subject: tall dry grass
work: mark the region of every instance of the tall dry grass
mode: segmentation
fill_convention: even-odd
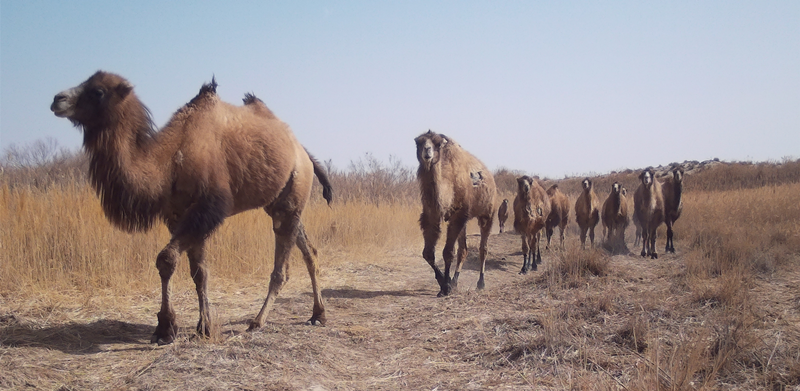
[[[86,158],[84,154],[60,149],[52,139],[21,148],[13,146],[5,151],[0,162],[0,295],[61,291],[66,292],[88,292],[100,289],[115,292],[150,290],[159,283],[154,266],[155,257],[169,239],[168,231],[159,223],[151,232],[129,234],[114,228],[105,218],[94,191],[86,179]],[[419,214],[417,187],[413,170],[391,157],[388,165],[368,154],[351,164],[346,171],[337,170],[328,162],[335,200],[329,208],[322,199],[320,185],[315,182],[310,203],[303,214],[302,221],[313,244],[320,252],[319,260],[324,274],[325,266],[354,259],[370,262],[391,250],[421,242],[417,221]],[[212,236],[207,247],[207,257],[213,278],[236,279],[255,278],[266,280],[273,269],[274,239],[270,217],[258,209],[231,217]],[[305,273],[305,267],[290,267],[290,273]],[[191,284],[189,279],[175,278],[176,285]],[[289,264],[301,264],[298,252]],[[188,267],[179,267],[179,273],[188,271]]]
[[[152,288],[159,280],[154,268],[155,256],[169,240],[168,232],[161,224],[148,233],[129,234],[112,227],[105,218],[93,190],[84,183],[50,187],[45,191],[34,188],[3,186],[0,195],[0,269],[0,295],[50,289],[61,290],[107,288],[117,291]],[[372,255],[421,241],[417,221],[419,211],[406,203],[389,203],[378,206],[370,202],[351,201],[335,203],[329,208],[324,202],[312,202],[303,213],[303,222],[312,241],[321,253],[319,259],[322,266],[347,259],[342,252],[372,262]],[[207,249],[208,261],[214,278],[246,278],[254,276],[268,277],[272,270],[274,243],[271,220],[265,212],[257,210],[230,217],[210,239]]]

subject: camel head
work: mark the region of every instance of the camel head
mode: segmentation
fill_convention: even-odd
[[[526,175],[521,177],[517,178],[518,186],[518,190],[521,194],[525,195],[529,194],[532,184],[532,178]]]
[[[96,126],[102,126],[112,119],[114,112],[108,109],[124,101],[131,93],[133,88],[131,84],[120,76],[102,71],[98,71],[87,80],[76,87],[61,92],[56,95],[50,108],[57,117],[67,118],[77,126],[81,125],[84,129]]]
[[[672,172],[675,183],[681,183],[683,178],[684,170],[680,167],[675,167]]]
[[[439,162],[441,148],[445,146],[448,142],[445,136],[435,133],[430,130],[429,131],[415,138],[417,153],[417,158],[420,164],[420,167],[428,170]]]
[[[625,187],[621,187],[621,191],[620,192],[622,196],[627,196],[627,189]]]
[[[612,192],[615,194],[621,194],[622,187],[620,186],[618,182],[615,182],[612,186]]]
[[[587,192],[591,190],[593,185],[591,180],[589,178],[585,178],[582,182],[582,186],[583,190]]]
[[[639,178],[642,183],[647,187],[649,187],[653,184],[654,178],[653,172],[648,168],[649,169],[645,169],[640,175]]]
[[[502,202],[503,205],[507,205],[509,201],[507,200],[509,199],[504,199]]]

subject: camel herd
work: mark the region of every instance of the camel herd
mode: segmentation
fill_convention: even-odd
[[[313,311],[307,325],[323,325],[327,318],[318,280],[317,251],[309,241],[300,218],[309,199],[315,175],[322,185],[323,197],[330,205],[333,194],[326,172],[295,137],[290,128],[253,94],[245,95],[243,106],[234,106],[218,99],[215,80],[202,86],[198,95],[177,111],[160,131],[155,126],[148,110],[137,97],[131,84],[119,75],[98,71],[83,83],[56,95],[50,108],[56,116],[66,118],[83,131],[83,147],[90,157],[89,176],[108,221],[126,232],[148,231],[158,219],[166,225],[172,238],[155,259],[161,282],[161,307],[151,342],[161,344],[174,342],[178,329],[170,295],[170,280],[181,254],[187,253],[199,303],[198,335],[209,336],[211,323],[207,290],[206,241],[227,217],[259,207],[272,217],[275,238],[275,257],[267,297],[247,330],[261,328],[287,278],[287,261],[294,245],[299,248],[309,273],[313,294]],[[419,221],[424,240],[423,258],[428,262],[440,287],[439,296],[447,296],[457,288],[459,275],[467,255],[466,224],[476,217],[480,232],[479,258],[481,265],[477,289],[483,289],[488,240],[497,209],[501,234],[509,214],[507,198],[495,209],[496,187],[492,174],[483,163],[448,136],[429,131],[415,138],[422,211]],[[535,177],[521,176],[513,203],[514,229],[522,237],[523,263],[521,274],[535,269],[542,260],[539,240],[544,227],[548,248],[556,226],[559,230],[559,246],[564,247],[564,232],[571,212],[568,199],[555,184],[545,190]],[[663,223],[667,224],[667,252],[674,252],[673,224],[681,215],[682,170],[676,168],[662,185],[650,169],[643,171],[634,198],[633,221],[642,240],[642,256],[658,257],[655,248],[656,229]],[[587,231],[593,247],[595,226],[602,220],[608,243],[624,243],[624,231],[629,223],[625,189],[615,182],[602,207],[590,179],[586,178],[574,207],[584,249]],[[444,270],[439,269],[435,261],[435,248],[442,231],[442,223],[447,223],[443,252]]]

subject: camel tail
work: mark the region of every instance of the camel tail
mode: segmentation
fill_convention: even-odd
[[[323,188],[323,197],[327,202],[328,206],[332,202],[333,190],[327,174],[320,163],[307,151],[309,157],[313,164],[314,172]]]

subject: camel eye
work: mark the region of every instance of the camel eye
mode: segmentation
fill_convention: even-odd
[[[90,91],[92,97],[98,100],[100,100],[104,97],[105,93],[105,91],[101,88],[95,88]]]

